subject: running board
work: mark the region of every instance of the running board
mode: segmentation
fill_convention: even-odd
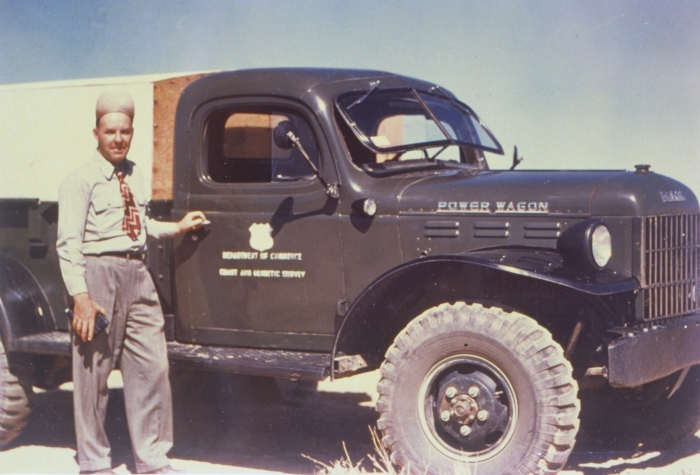
[[[290,379],[305,379],[321,381],[330,375],[330,367],[331,357],[329,353],[317,353],[293,351],[256,349],[231,347],[218,347],[168,342],[168,355],[171,362],[181,362],[198,367],[205,370],[236,373]]]
[[[11,340],[11,351],[39,354],[46,354],[62,356],[71,356],[71,348],[70,333],[61,331],[53,331],[42,333],[34,334]]]
[[[331,375],[330,368],[331,358],[330,353],[318,353],[278,350],[204,346],[174,342],[168,342],[168,356],[170,361],[194,366],[206,370],[293,379],[322,380]],[[47,354],[71,357],[71,344],[69,332],[54,331],[26,336],[13,340],[11,351],[39,354]]]

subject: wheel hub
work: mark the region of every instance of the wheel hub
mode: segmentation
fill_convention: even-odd
[[[478,402],[468,395],[463,393],[454,395],[451,399],[446,395],[444,396],[439,410],[442,415],[446,411],[450,414],[450,419],[460,425],[465,425],[470,424],[476,420],[479,409]]]
[[[509,419],[508,401],[503,399],[503,390],[492,375],[473,367],[459,367],[443,373],[442,377],[436,380],[437,392],[433,406],[434,420],[440,437],[450,445],[461,450],[471,452],[480,452],[488,449],[498,442],[507,430]]]

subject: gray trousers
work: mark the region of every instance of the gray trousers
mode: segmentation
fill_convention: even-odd
[[[108,398],[107,378],[112,370],[119,366],[122,372],[127,420],[136,469],[140,473],[161,468],[169,464],[166,455],[173,443],[172,397],[168,375],[169,368],[164,330],[164,319],[152,278],[143,262],[115,257],[86,256],[86,277],[90,298],[107,309],[108,328],[90,342],[84,342],[73,333],[73,359],[74,405],[78,460],[81,471],[93,471],[111,467],[111,451],[104,427]]]

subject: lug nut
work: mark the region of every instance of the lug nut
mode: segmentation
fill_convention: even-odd
[[[471,429],[468,425],[464,425],[460,427],[460,433],[461,435],[466,437],[467,436],[471,433],[472,430]]]
[[[487,410],[480,410],[477,414],[477,416],[478,420],[482,422],[487,420],[489,416],[489,414]]]
[[[446,397],[451,399],[452,398],[456,395],[457,391],[457,389],[453,387],[449,387],[446,391]]]
[[[479,395],[480,391],[478,387],[476,386],[471,386],[468,391],[468,395],[473,398],[477,398]]]
[[[442,421],[446,422],[449,421],[450,417],[450,412],[446,410],[441,413],[441,417]]]

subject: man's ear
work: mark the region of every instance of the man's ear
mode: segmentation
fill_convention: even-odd
[[[98,139],[98,133],[97,128],[94,128],[93,131],[93,135],[96,140]]]

